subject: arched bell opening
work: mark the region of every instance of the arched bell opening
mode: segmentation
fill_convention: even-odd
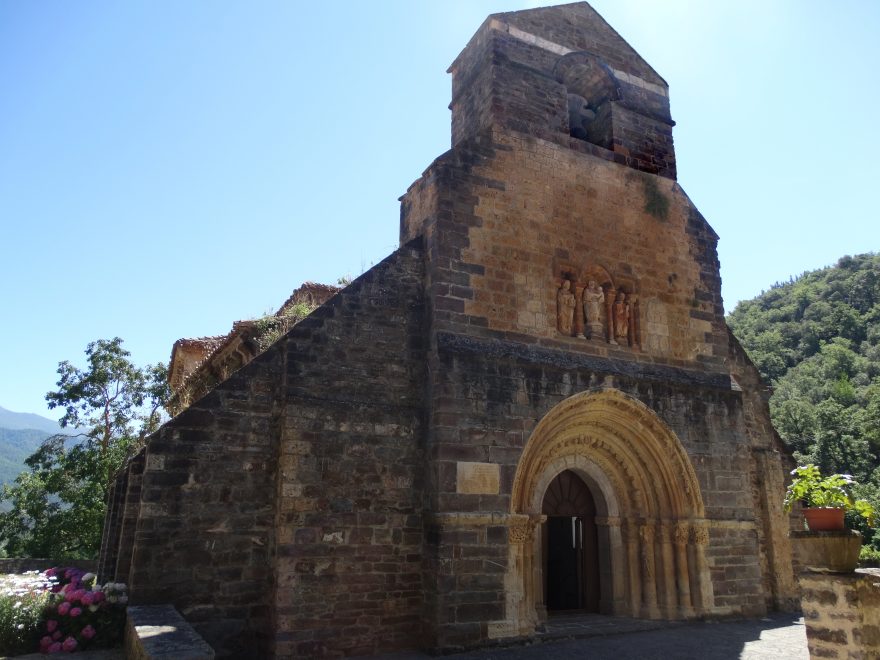
[[[538,423],[524,450],[514,480],[511,502],[511,541],[506,582],[508,590],[508,619],[521,634],[527,634],[553,610],[596,608],[600,613],[659,619],[691,618],[713,612],[714,596],[705,552],[708,536],[700,490],[691,462],[674,433],[646,406],[619,391],[609,389],[572,396],[555,407]],[[548,572],[553,561],[569,562],[569,567],[560,569],[580,580],[587,576],[586,553],[594,557],[589,569],[598,585],[598,604],[583,582],[574,590],[555,591],[555,577]],[[576,519],[593,518],[596,542],[588,548],[585,523]],[[554,554],[568,529],[573,552]],[[552,522],[568,516],[570,522]]]

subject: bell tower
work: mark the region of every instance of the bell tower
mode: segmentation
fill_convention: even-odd
[[[452,146],[494,125],[525,133],[623,164],[638,170],[675,180],[676,171],[667,83],[585,2],[570,5],[490,15],[450,68],[453,80],[452,109]]]

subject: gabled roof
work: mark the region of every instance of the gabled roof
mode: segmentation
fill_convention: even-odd
[[[669,88],[666,81],[615,31],[588,2],[577,2],[547,7],[491,14],[480,30],[492,25],[492,21],[503,23],[543,40],[572,51],[587,51],[598,56],[614,69],[636,76],[648,82]]]

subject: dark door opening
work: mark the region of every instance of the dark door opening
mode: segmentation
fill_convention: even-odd
[[[543,513],[548,516],[543,535],[544,551],[544,573],[545,603],[548,611],[580,610],[590,612],[599,612],[599,592],[598,542],[595,520],[596,510],[593,498],[586,484],[572,471],[564,471],[550,484],[544,498]]]

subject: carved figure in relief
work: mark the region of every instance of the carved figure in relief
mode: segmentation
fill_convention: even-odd
[[[557,292],[557,324],[559,332],[566,336],[571,336],[572,332],[574,316],[574,312],[576,305],[575,297],[571,290],[571,282],[566,278]]]
[[[613,306],[614,324],[614,333],[617,344],[628,345],[629,331],[630,309],[625,292],[619,291]]]
[[[602,311],[605,300],[604,293],[594,280],[590,280],[587,287],[583,293],[583,303],[584,315],[586,320],[585,333],[586,338],[599,338],[603,336]]]

